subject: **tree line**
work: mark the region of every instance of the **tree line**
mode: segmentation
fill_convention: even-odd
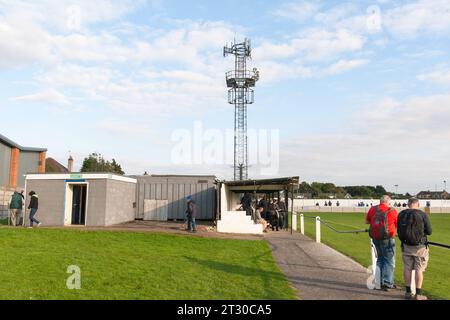
[[[332,183],[327,183],[313,182],[310,184],[306,182],[302,182],[299,187],[299,193],[306,195],[315,199],[322,199],[332,197],[341,198],[345,198],[346,196],[350,196],[353,198],[365,198],[372,199],[380,198],[384,195],[389,194],[394,196],[394,194],[387,192],[385,188],[381,185],[373,186],[337,186]],[[402,199],[406,199],[412,196],[408,193],[404,195],[402,194],[395,194],[396,198]]]
[[[106,160],[101,154],[97,153],[93,153],[88,156],[84,160],[80,171],[85,173],[90,172],[100,172],[113,173],[123,175],[126,173],[122,169],[121,165],[113,158],[112,160]]]

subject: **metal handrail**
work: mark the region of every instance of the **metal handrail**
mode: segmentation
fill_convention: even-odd
[[[445,248],[450,249],[450,245],[443,244],[434,242],[428,242],[428,245],[431,245]]]
[[[244,72],[240,72],[232,71],[226,72],[226,78],[227,80],[232,79],[256,79],[257,75],[258,74],[254,71],[247,70]]]
[[[369,229],[353,230],[339,230],[329,224],[331,224],[334,222],[324,220],[320,220],[324,225],[333,231],[340,234],[350,234],[354,233],[356,234],[369,232]],[[429,245],[450,249],[450,245],[434,242],[428,241],[427,244]],[[304,218],[311,219],[316,219],[316,217],[307,216],[303,215]]]
[[[329,224],[330,222],[322,220],[320,221],[326,226],[333,231],[337,233],[346,234],[356,233],[357,234],[362,233],[366,233],[370,231],[368,229],[356,230],[346,230],[344,231],[338,230],[330,225]]]

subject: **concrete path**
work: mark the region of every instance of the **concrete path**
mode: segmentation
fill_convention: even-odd
[[[375,290],[369,290],[365,284],[370,275],[366,271],[366,269],[351,259],[323,244],[319,244],[312,240],[295,232],[292,236],[290,232],[279,231],[266,234],[265,237],[273,251],[274,258],[284,273],[297,290],[300,299],[311,300],[374,300],[397,299],[404,299],[404,293],[400,290],[396,290],[391,292],[387,292]]]

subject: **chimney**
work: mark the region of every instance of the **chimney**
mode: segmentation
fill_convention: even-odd
[[[68,172],[71,173],[73,170],[73,161],[74,161],[72,156],[69,156],[67,170],[68,168]]]

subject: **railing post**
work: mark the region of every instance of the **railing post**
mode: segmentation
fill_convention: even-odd
[[[372,266],[372,273],[374,277],[375,285],[375,289],[381,290],[381,274],[379,269],[377,266],[377,255],[375,246],[372,239],[370,241],[371,248]]]
[[[292,218],[292,229],[295,231],[297,231],[297,213],[295,213],[297,212],[293,213]]]
[[[320,217],[316,217],[316,242],[319,243],[321,242],[321,224]]]
[[[305,235],[303,234],[305,234],[304,225],[304,214],[301,214],[300,217],[300,222],[301,234]]]

